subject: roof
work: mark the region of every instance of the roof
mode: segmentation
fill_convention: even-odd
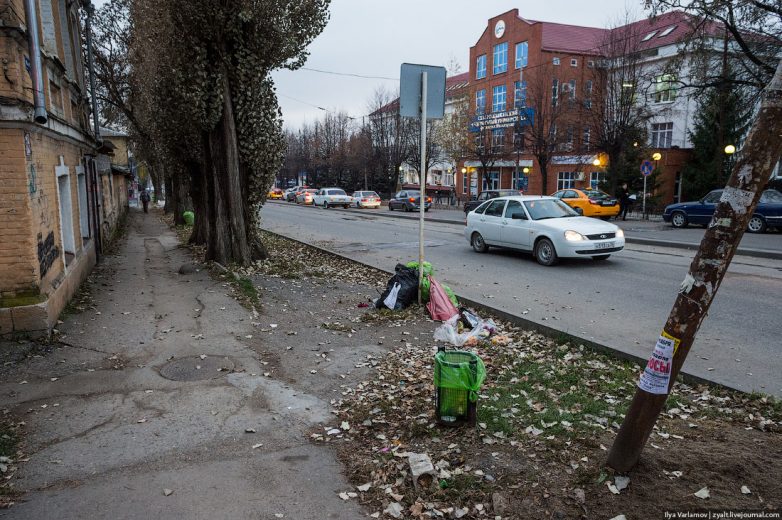
[[[531,23],[542,23],[542,49],[549,50],[582,53],[596,54],[600,44],[610,30],[598,28],[578,26],[548,22],[538,22],[532,21]]]
[[[646,18],[616,28],[608,29],[571,25],[552,22],[529,20],[517,16],[520,20],[533,25],[540,24],[542,29],[542,46],[543,50],[597,55],[602,44],[611,33],[628,33],[639,39],[638,50],[653,49],[677,43],[690,36],[698,24],[701,31],[717,36],[722,34],[719,24],[709,21],[702,21],[680,10],[674,10],[654,17]]]

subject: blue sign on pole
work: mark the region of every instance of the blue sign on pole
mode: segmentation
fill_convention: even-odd
[[[653,171],[654,168],[652,163],[649,160],[645,161],[641,164],[640,171],[642,175],[646,176],[650,175]]]

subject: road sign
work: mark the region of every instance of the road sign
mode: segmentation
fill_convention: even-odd
[[[401,116],[419,118],[421,114],[422,84],[422,73],[427,72],[426,113],[426,119],[442,119],[444,114],[446,71],[444,67],[403,63],[401,67],[400,82],[400,105],[399,112]]]
[[[652,162],[647,160],[642,163],[640,169],[641,174],[645,176],[645,177],[651,174],[652,173],[654,168]]]

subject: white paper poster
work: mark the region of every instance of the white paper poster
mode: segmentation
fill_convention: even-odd
[[[673,359],[676,343],[674,338],[661,335],[639,380],[638,387],[647,392],[654,394],[667,394],[669,385]]]

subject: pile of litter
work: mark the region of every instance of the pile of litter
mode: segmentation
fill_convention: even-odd
[[[439,426],[435,419],[434,358],[437,347],[432,344],[410,344],[390,352],[375,368],[376,377],[342,389],[343,400],[333,403],[337,421],[311,434],[314,442],[337,443],[356,489],[346,490],[345,500],[358,500],[371,508],[372,517],[415,518],[506,518],[539,517],[541,510],[552,508],[575,515],[586,510],[585,502],[595,494],[628,493],[629,481],[620,476],[613,477],[603,469],[606,450],[615,435],[638,380],[638,367],[591,351],[581,345],[559,344],[543,336],[468,314],[477,321],[464,328],[465,313],[442,325],[436,337],[454,343],[454,335],[468,334],[473,351],[485,361],[487,376],[478,401],[478,428],[451,428]],[[782,408],[773,400],[679,383],[646,450],[661,450],[690,436],[672,432],[696,431],[701,425],[716,420],[740,424],[747,430],[782,433]],[[623,513],[611,511],[610,518]],[[442,326],[450,331],[444,336]]]

